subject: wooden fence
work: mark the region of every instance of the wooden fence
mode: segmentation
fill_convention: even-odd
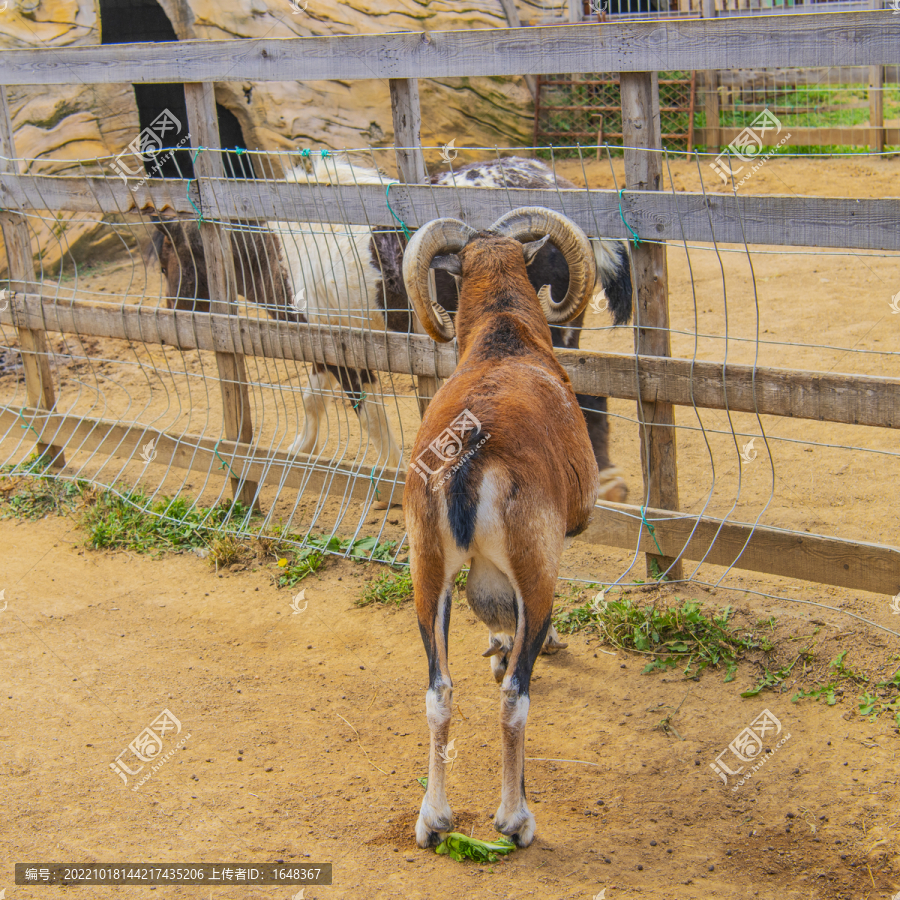
[[[655,526],[655,548],[638,507],[602,503],[585,538],[595,543],[643,551],[679,578],[678,557],[887,594],[900,592],[900,550],[893,547],[792,532],[679,513],[673,406],[686,405],[900,429],[900,380],[698,362],[670,358],[665,248],[666,239],[900,250],[900,201],[662,194],[660,181],[659,122],[656,70],[796,67],[879,66],[900,64],[900,22],[885,11],[766,17],[682,20],[481,31],[90,47],[0,53],[0,85],[69,82],[185,82],[193,147],[219,148],[212,84],[215,80],[389,79],[403,183],[390,192],[393,211],[413,228],[438,215],[452,215],[484,228],[513,205],[542,205],[561,210],[591,234],[627,238],[617,193],[437,188],[412,185],[422,177],[417,78],[621,71],[627,190],[620,199],[626,218],[647,239],[635,249],[636,356],[561,350],[559,356],[578,392],[637,400],[648,521]],[[215,211],[216,219],[301,219],[365,225],[384,215],[384,193],[379,187],[315,187],[269,181],[247,183],[225,179],[213,153],[205,153],[192,182],[151,180],[134,192],[116,179],[26,176],[18,172],[4,87],[0,91],[0,157],[0,220],[10,262],[12,301],[0,320],[16,328],[25,366],[27,408],[0,412],[4,425],[23,414],[52,453],[77,436],[80,447],[130,458],[139,440],[157,439],[157,463],[207,470],[214,453],[228,459],[235,493],[250,502],[264,477],[303,487],[336,476],[365,497],[371,494],[368,476],[351,467],[320,468],[313,458],[276,453],[255,458],[244,358],[250,356],[326,362],[415,375],[434,386],[456,366],[456,344],[437,347],[424,335],[387,334],[249,319],[236,315],[231,243],[220,239],[221,222],[205,220],[201,226],[213,303],[211,315],[53,300],[35,280],[23,211],[33,209],[116,212],[169,209],[196,219],[197,210]],[[215,352],[222,389],[226,442],[170,435],[99,419],[80,419],[57,415],[45,348],[47,331],[126,339]],[[402,472],[381,471],[381,485],[396,491]]]

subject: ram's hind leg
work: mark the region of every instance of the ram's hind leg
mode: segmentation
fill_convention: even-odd
[[[519,607],[520,613],[506,674],[501,684],[501,698],[500,717],[502,749],[502,775],[501,802],[494,819],[495,828],[512,839],[518,846],[525,847],[532,842],[535,830],[535,819],[528,806],[525,793],[524,773],[525,731],[529,707],[530,680],[535,660],[543,645],[549,628],[555,578],[539,575],[526,590]]]
[[[452,811],[446,797],[446,753],[452,709],[452,685],[448,665],[447,644],[453,579],[443,584],[443,572],[437,572],[438,564],[435,560],[433,566],[413,564],[414,592],[420,630],[428,659],[429,685],[426,695],[426,715],[430,731],[430,749],[428,782],[416,826],[416,841],[421,848],[434,847],[452,827]]]

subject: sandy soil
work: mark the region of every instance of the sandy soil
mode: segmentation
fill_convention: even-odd
[[[0,615],[3,688],[0,722],[0,838],[5,851],[1,878],[12,898],[43,898],[46,889],[11,886],[13,861],[268,861],[333,862],[334,885],[305,889],[305,898],[577,898],[641,896],[655,898],[886,898],[900,888],[900,826],[896,813],[896,731],[884,716],[874,724],[859,719],[851,692],[836,705],[789,702],[790,693],[739,698],[760,673],[746,662],[732,684],[710,671],[695,682],[673,674],[640,675],[644,660],[576,634],[567,650],[537,663],[527,741],[527,785],[538,826],[533,846],[491,866],[455,862],[415,848],[412,829],[423,790],[415,779],[427,773],[427,738],[423,698],[427,672],[413,610],[353,606],[372,568],[341,560],[305,582],[307,609],[294,616],[290,591],[274,589],[269,568],[216,576],[207,563],[191,555],[158,559],[84,550],[70,520],[51,518],[35,523],[0,522],[0,570],[8,608]],[[451,730],[458,752],[447,786],[459,829],[489,839],[499,795],[498,692],[481,652],[487,635],[463,602],[457,602],[449,635],[456,708]],[[777,616],[776,640],[797,641],[814,634],[819,667],[847,648],[852,664],[882,678],[896,667],[896,639],[845,616],[726,592],[687,591],[712,606],[736,605],[741,623]],[[732,792],[709,768],[718,753],[766,708],[780,720],[786,740],[754,778]],[[166,707],[181,722],[184,748],[135,792],[109,767],[116,757]],[[814,598],[892,624],[886,605],[877,610],[844,592],[818,591]],[[293,897],[298,888],[217,889],[215,897]],[[92,887],[94,898],[147,896],[146,889]],[[160,887],[153,896],[208,897],[206,887]],[[786,582],[748,582],[747,587],[787,590]]]
[[[884,715],[874,724],[859,719],[850,692],[835,706],[790,702],[788,693],[739,698],[761,673],[748,662],[729,685],[716,672],[688,682],[679,674],[641,676],[644,659],[610,650],[579,634],[559,656],[539,660],[529,728],[527,782],[539,825],[534,846],[492,866],[461,864],[415,849],[412,830],[428,758],[424,711],[425,663],[412,611],[354,607],[371,569],[336,560],[307,585],[308,610],[292,616],[289,591],[277,591],[266,569],[216,575],[196,556],[150,558],[85,551],[70,520],[49,519],[36,523],[0,522],[0,585],[9,607],[0,613],[0,783],[3,878],[11,899],[44,896],[37,888],[12,887],[12,861],[239,861],[279,859],[334,862],[334,886],[306,889],[306,898],[581,898],[631,896],[658,898],[887,898],[900,889],[895,731]],[[692,410],[677,410],[681,506],[762,522],[851,538],[896,543],[896,439],[886,430],[734,415],[732,430],[724,414],[703,412],[711,456]],[[759,364],[896,376],[897,326],[888,303],[900,287],[897,256],[752,250],[760,313]],[[138,344],[53,337],[63,409],[218,436],[220,410],[212,356]],[[820,669],[845,648],[854,665],[879,678],[894,671],[897,637],[842,614],[789,602],[804,599],[861,615],[894,630],[888,598],[732,572],[712,595],[699,586],[667,590],[660,603],[687,596],[738,609],[748,625],[775,614],[779,640],[799,649],[815,630]],[[460,752],[448,781],[459,828],[489,838],[500,787],[496,688],[481,653],[486,633],[462,603],[451,626],[451,662],[458,704],[452,728]],[[695,301],[700,327],[697,358],[722,360],[727,321],[729,360],[752,362],[757,311],[745,253],[695,249],[668,252],[673,328],[693,333]],[[898,161],[772,161],[747,184],[745,191],[858,197],[897,195]],[[402,536],[403,515],[270,489],[263,506],[291,529]],[[249,360],[257,430],[265,447],[285,447],[297,432],[303,368]],[[709,768],[718,753],[766,707],[792,736],[751,781],[732,793]],[[228,490],[222,473],[170,472],[71,454],[71,470],[111,483],[187,494],[209,504]],[[136,793],[109,768],[114,758],[167,706],[191,739]],[[157,304],[160,280],[137,264],[116,262],[81,273],[78,291]],[[565,557],[562,575],[600,581],[635,577],[631,554],[576,543]],[[634,403],[613,400],[613,456],[635,490],[641,482]],[[418,422],[410,378],[395,377],[389,415],[408,447]],[[367,460],[349,404],[337,403],[332,414],[333,440],[352,459]],[[629,351],[633,337],[593,314],[582,347]],[[220,889],[219,897],[293,896],[298,889]],[[13,406],[25,401],[13,372],[0,379],[0,394]],[[0,445],[2,459],[29,451],[16,428]],[[677,187],[697,189],[696,168],[673,165]],[[159,887],[153,896],[207,897],[208,889]],[[759,458],[741,467],[737,450],[754,434]],[[674,354],[691,356],[694,337],[674,334]],[[92,888],[92,897],[135,896],[134,888]],[[588,170],[592,185],[608,185],[598,164]],[[712,582],[723,572],[703,566],[696,578]],[[667,715],[678,735],[657,726]]]

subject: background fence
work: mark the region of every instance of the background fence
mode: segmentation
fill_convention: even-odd
[[[742,195],[725,186],[696,154],[686,165],[701,174],[695,189],[675,189],[672,160],[662,152],[656,64],[680,71],[751,67],[887,66],[900,64],[900,21],[883,11],[811,16],[607,24],[603,42],[589,26],[262,41],[92,47],[43,53],[8,51],[0,55],[0,84],[183,80],[195,177],[138,181],[109,175],[109,160],[86,161],[80,177],[31,175],[16,156],[4,89],[0,96],[0,214],[8,263],[8,305],[0,311],[7,375],[1,379],[0,448],[6,478],[24,472],[87,478],[130,494],[135,484],[151,499],[184,495],[211,505],[233,494],[243,503],[215,519],[217,527],[243,533],[274,530],[302,543],[318,533],[395,538],[394,556],[402,552],[402,518],[396,510],[374,515],[370,502],[400,497],[404,467],[387,465],[357,425],[352,405],[336,395],[325,446],[311,454],[288,451],[304,421],[298,398],[313,362],[381,373],[377,398],[407,452],[424,402],[456,366],[456,344],[438,346],[420,334],[362,328],[357,321],[312,325],[267,316],[238,293],[233,239],[260,233],[261,223],[296,223],[278,228],[316,253],[355,228],[414,228],[441,214],[485,228],[511,208],[538,204],[563,211],[592,235],[632,240],[636,327],[613,332],[598,310],[578,349],[558,353],[578,393],[612,397],[620,463],[633,461],[632,504],[600,503],[569,576],[609,583],[608,547],[627,551],[615,574],[623,578],[641,552],[652,570],[683,578],[682,560],[696,561],[720,579],[731,567],[886,594],[900,591],[900,552],[894,546],[890,500],[873,495],[870,520],[843,538],[844,514],[833,509],[820,534],[803,527],[776,477],[776,446],[802,444],[866,458],[863,468],[875,486],[895,483],[900,402],[895,351],[833,333],[831,340],[767,339],[754,272],[764,254],[839,253],[874,273],[884,295],[874,315],[890,321],[889,282],[900,288],[900,204],[897,200]],[[416,78],[517,73],[545,77],[560,71],[620,71],[624,158],[608,163],[612,189],[545,191],[422,185],[437,148],[422,150]],[[396,147],[375,157],[405,184],[331,186],[283,177],[301,158],[251,153],[258,179],[226,178],[219,148],[212,84],[223,78],[257,80],[388,78],[394,107]],[[162,214],[197,223],[209,274],[211,312],[166,309],[160,271],[141,257]],[[97,214],[123,247],[118,270],[67,266],[69,223]],[[59,274],[34,269],[37,233],[59,245]],[[589,147],[560,172],[574,178],[597,153]],[[847,331],[861,315],[841,306]],[[675,406],[690,412],[676,428]],[[854,374],[834,372],[850,359]],[[757,458],[747,438],[767,450]],[[25,462],[37,448],[41,463]],[[786,425],[769,437],[772,422]]]
[[[660,72],[658,79],[663,146],[689,151],[698,146],[717,151],[735,141],[764,108],[792,130],[783,146],[800,151],[842,150],[866,147],[877,152],[900,148],[900,90],[896,66],[840,67],[780,70],[759,67],[721,70]],[[534,144],[539,145],[595,141],[621,147],[623,140],[621,121],[622,108],[618,72],[588,74],[559,74],[537,79],[533,92],[535,96]],[[664,18],[744,16],[762,13],[882,9],[884,0],[863,0],[859,2],[779,3],[756,0],[677,0],[652,2],[633,0],[577,0],[554,9],[554,15],[537,15],[533,21],[545,23],[555,21],[610,23],[648,18]]]

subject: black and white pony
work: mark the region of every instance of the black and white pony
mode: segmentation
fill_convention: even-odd
[[[270,221],[245,223],[231,234],[238,292],[279,320],[407,333],[413,330],[413,314],[401,273],[406,240],[393,224],[377,227]],[[402,455],[388,421],[375,372],[315,363],[302,397],[305,416],[302,431],[290,446],[289,453],[318,453],[327,438],[326,417],[329,399],[342,393],[351,401],[376,451],[379,465],[400,467]],[[209,291],[205,260],[197,225],[183,220],[159,221],[153,244],[166,278],[169,308],[209,311]],[[537,160],[513,157],[471,164],[430,177],[429,183],[437,186],[496,187],[573,190],[579,189]],[[632,283],[627,245],[619,240],[596,239],[591,242],[597,269],[598,300],[601,289],[614,325],[627,324],[632,313]],[[608,457],[609,429],[606,398],[578,394],[601,477],[601,498],[621,503],[628,496],[625,482]],[[362,167],[339,155],[317,159],[311,175],[300,165],[286,176],[289,181],[316,184],[393,184],[377,170]],[[567,296],[569,269],[560,251],[548,242],[529,267],[529,277],[536,291],[548,284],[553,298]],[[453,275],[435,271],[436,301],[451,313],[457,312],[458,294]],[[583,313],[565,326],[551,328],[553,346],[577,349],[584,317]]]

